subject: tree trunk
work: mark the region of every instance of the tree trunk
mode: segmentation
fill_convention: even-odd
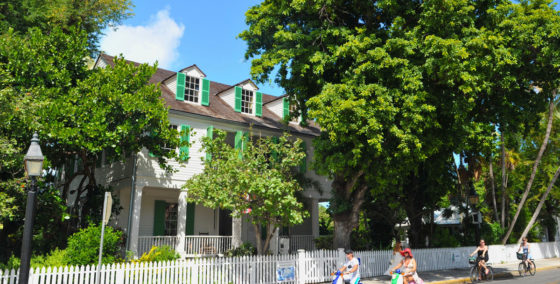
[[[521,211],[528,196],[528,194],[531,189],[536,173],[544,152],[547,146],[549,138],[552,128],[553,115],[554,111],[554,106],[553,99],[550,99],[549,106],[548,119],[546,131],[545,136],[542,143],[538,153],[537,157],[533,166],[532,172],[521,200],[519,204],[515,215],[512,221],[509,225],[508,230],[501,243],[505,245],[515,225]]]
[[[255,224],[253,224],[257,246],[257,253],[258,255],[262,255],[263,253],[262,241],[261,236],[261,229],[259,225]]]
[[[362,171],[357,172],[348,180],[341,176],[336,176],[332,186],[337,198],[342,198],[344,202],[350,202],[351,206],[350,210],[333,214],[334,227],[333,248],[351,248],[351,239],[350,239],[352,230],[358,226],[359,222],[359,215],[361,206],[364,202],[367,185],[363,184],[362,178],[365,173]]]
[[[351,241],[350,239],[351,233],[354,227],[351,223],[351,218],[350,214],[338,214],[335,216],[333,216],[334,226],[333,249],[342,248],[351,248]]]
[[[277,226],[270,224],[269,223],[266,227],[267,229],[265,242],[263,246],[263,251],[266,252],[269,250],[270,245],[270,241],[278,228]]]
[[[528,233],[534,224],[544,204],[547,197],[555,183],[557,179],[560,174],[560,166],[559,166],[555,174],[549,184],[545,193],[541,196],[540,201],[531,219],[527,225],[520,238],[517,243],[519,244],[521,241]]]
[[[504,136],[503,129],[501,129],[500,137],[501,143],[501,167],[502,183],[501,188],[502,192],[501,205],[501,220],[500,225],[503,230],[505,226],[506,206],[505,204],[507,195],[507,187],[506,164],[506,156]]]
[[[489,164],[489,174],[491,185],[491,190],[493,206],[495,216],[495,220],[498,222],[499,222],[499,218],[498,213],[496,200],[495,189],[495,182],[493,170],[493,159],[492,155],[490,155]]]

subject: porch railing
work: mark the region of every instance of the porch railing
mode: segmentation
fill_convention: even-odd
[[[174,249],[178,252],[183,253],[188,256],[191,255],[213,255],[222,254],[231,249],[232,237],[230,236],[185,236],[183,248],[179,247],[180,243],[179,237],[175,236],[140,236],[138,239],[138,254],[139,256],[149,251],[153,246],[162,246],[167,245]]]
[[[213,255],[222,254],[231,249],[232,240],[232,236],[185,236],[185,246],[184,250],[187,255]]]
[[[179,240],[177,236],[138,236],[138,256],[140,256],[144,253],[148,253],[153,246],[168,246],[178,251],[177,247]]]

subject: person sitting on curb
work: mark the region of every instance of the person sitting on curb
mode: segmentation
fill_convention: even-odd
[[[345,250],[346,257],[348,261],[338,270],[343,274],[343,278],[345,283],[354,284],[358,284],[360,280],[359,264],[359,260],[358,259],[354,257],[353,252],[350,248]]]

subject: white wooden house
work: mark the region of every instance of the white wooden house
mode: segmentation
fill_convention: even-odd
[[[289,102],[283,97],[277,97],[261,93],[256,85],[250,79],[230,86],[212,81],[195,64],[176,72],[159,68],[151,79],[151,83],[160,84],[163,99],[168,107],[170,124],[179,130],[187,128],[193,129],[194,133],[188,138],[193,144],[190,149],[176,149],[176,151],[186,151],[189,157],[188,162],[169,161],[178,170],[172,174],[168,174],[158,166],[157,160],[144,150],[122,162],[110,164],[102,163],[97,170],[97,179],[113,187],[123,209],[115,219],[115,225],[124,229],[128,237],[128,249],[139,255],[154,245],[168,244],[184,255],[219,254],[243,241],[255,242],[253,229],[245,219],[233,220],[227,211],[186,203],[188,189],[181,189],[186,180],[203,170],[200,138],[211,134],[214,128],[227,131],[227,140],[232,146],[239,137],[250,130],[257,136],[280,136],[285,130],[306,142],[307,164],[313,159],[312,139],[320,134],[320,129],[312,121],[305,128],[296,121],[285,123],[283,118],[289,114]],[[302,224],[282,231],[282,241],[278,241],[279,237],[275,235],[271,247],[272,251],[277,251],[278,243],[288,239],[292,241],[289,245],[292,250],[298,248],[313,249],[312,239],[319,235],[318,216],[318,203],[330,198],[330,181],[304,165],[305,175],[321,184],[321,190],[309,188],[304,191],[307,207],[311,217]],[[102,54],[95,63],[96,68],[112,67],[113,57]]]

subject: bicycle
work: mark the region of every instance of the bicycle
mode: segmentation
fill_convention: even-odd
[[[533,259],[528,259],[529,264],[528,267],[526,263],[527,259],[527,255],[526,254],[517,252],[517,259],[521,260],[521,261],[518,266],[518,269],[519,275],[523,277],[526,276],[526,275],[528,271],[531,276],[534,276],[536,273],[536,265]]]
[[[486,266],[489,271],[486,275],[485,270],[478,266],[478,262],[476,261],[476,257],[473,257],[469,258],[469,264],[471,264],[470,275],[470,279],[472,283],[476,283],[482,281],[493,281],[493,269],[490,262],[489,264],[487,261]],[[480,274],[480,279],[479,277]]]

